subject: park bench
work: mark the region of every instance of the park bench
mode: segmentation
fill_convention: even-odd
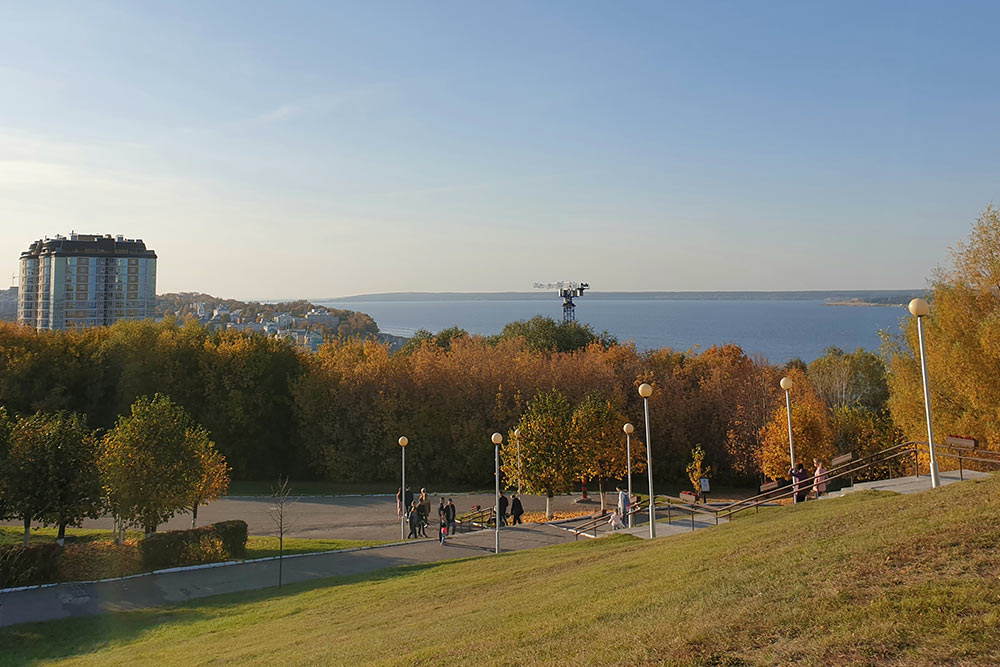
[[[849,452],[835,457],[831,459],[830,464],[831,471],[854,460],[854,454]],[[852,471],[849,476],[851,488],[854,486],[854,477]]]
[[[977,449],[978,445],[977,439],[954,436],[947,436],[945,441],[947,445],[958,452],[957,456],[959,464],[960,480],[964,481],[963,458],[963,451],[969,452]]]

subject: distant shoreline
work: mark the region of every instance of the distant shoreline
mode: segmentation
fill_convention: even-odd
[[[589,300],[631,300],[635,301],[654,300],[685,301],[697,300],[712,301],[827,301],[829,305],[898,305],[918,296],[923,296],[924,290],[914,289],[910,290],[819,290],[797,291],[732,291],[614,292],[588,291],[580,298],[582,302]],[[308,299],[314,303],[403,302],[480,301],[519,301],[552,300],[555,290],[538,290],[531,292],[491,292],[487,293],[429,292],[378,293],[316,299]]]

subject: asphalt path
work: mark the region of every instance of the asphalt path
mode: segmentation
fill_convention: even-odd
[[[70,583],[13,591],[0,598],[0,626],[158,607],[220,594],[274,587],[278,580],[278,561],[260,560],[135,576],[131,578],[84,583]],[[494,552],[495,531],[487,530],[453,536],[443,545],[433,538],[362,549],[303,555],[285,558],[282,567],[282,583],[301,582],[362,573],[405,565],[426,564],[448,559],[488,556]],[[500,529],[501,552],[538,548],[568,542],[574,539],[570,533],[550,525],[532,524]],[[337,585],[340,581],[332,580],[329,585]]]
[[[373,540],[391,540],[400,538],[400,522],[396,517],[396,496],[367,496],[302,496],[286,508],[286,526],[289,521],[292,527],[286,531],[286,537]],[[249,497],[227,497],[200,507],[198,515],[198,526],[225,520],[240,519],[246,521],[250,535],[275,535],[275,523],[270,512],[274,504],[273,499],[267,496]],[[429,492],[432,525],[436,519],[436,510],[440,498],[452,498],[460,515],[478,505],[482,507],[493,506],[495,497],[491,494],[456,494],[444,495]],[[600,508],[599,496],[593,493],[590,504],[575,503],[579,496],[558,496],[553,499],[553,509],[557,511],[593,511]],[[159,526],[159,530],[177,530],[191,527],[191,513],[183,513]],[[521,502],[527,512],[545,510],[545,497],[524,495]],[[112,529],[112,519],[84,520],[82,527]],[[616,503],[614,493],[607,493],[606,502],[610,507]],[[17,521],[0,524],[8,526],[21,526]]]

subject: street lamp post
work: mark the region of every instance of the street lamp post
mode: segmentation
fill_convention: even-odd
[[[499,537],[500,523],[500,506],[499,461],[499,447],[502,441],[502,435],[499,433],[494,433],[491,438],[495,446],[495,482],[496,486],[495,505],[495,553],[499,555],[500,547]]]
[[[513,433],[515,440],[517,452],[518,478],[518,497],[520,497],[522,485],[521,484],[522,471],[521,462],[520,446],[519,437],[519,429],[515,429]]]
[[[623,427],[626,437],[627,463],[627,477],[629,502],[631,503],[632,495],[631,455],[630,452],[630,436],[634,431],[634,426],[630,423],[626,423]],[[628,521],[629,528],[632,528],[634,523],[634,518],[633,513],[629,512]]]
[[[406,491],[405,480],[405,450],[408,443],[408,437],[402,436],[398,439],[398,443],[401,448],[402,464],[402,469],[400,495],[400,502],[403,507],[401,522],[401,539],[406,540],[406,517],[409,508],[405,507],[405,495]]]
[[[785,391],[786,401],[786,410],[788,430],[790,455],[790,463],[793,479],[793,505],[797,502],[798,489],[794,480],[795,462],[792,428],[790,401],[790,390],[793,384],[791,378],[787,376],[780,380],[780,387]]]
[[[924,341],[922,320],[929,312],[929,306],[925,300],[920,298],[915,298],[909,303],[908,308],[912,315],[916,317],[918,334],[926,419],[929,449],[931,482],[932,488],[937,488],[940,484],[938,467],[936,456],[932,420],[927,366]]]
[[[656,537],[655,526],[655,509],[651,452],[648,400],[652,393],[652,387],[647,383],[642,383],[638,389],[639,394],[643,398],[644,402],[646,437],[647,463],[649,489],[649,535],[651,539]]]

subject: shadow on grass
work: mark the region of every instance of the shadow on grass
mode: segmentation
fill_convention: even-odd
[[[318,589],[364,582],[376,582],[410,575],[468,558],[447,561],[394,567],[365,573],[339,576],[251,591],[218,595],[159,608],[124,612],[113,612],[99,615],[12,626],[0,629],[0,665],[27,665],[45,661],[88,654],[116,644],[125,644],[140,640],[146,635],[168,627],[186,626],[223,617],[229,612],[237,613],[240,606],[288,597]]]

